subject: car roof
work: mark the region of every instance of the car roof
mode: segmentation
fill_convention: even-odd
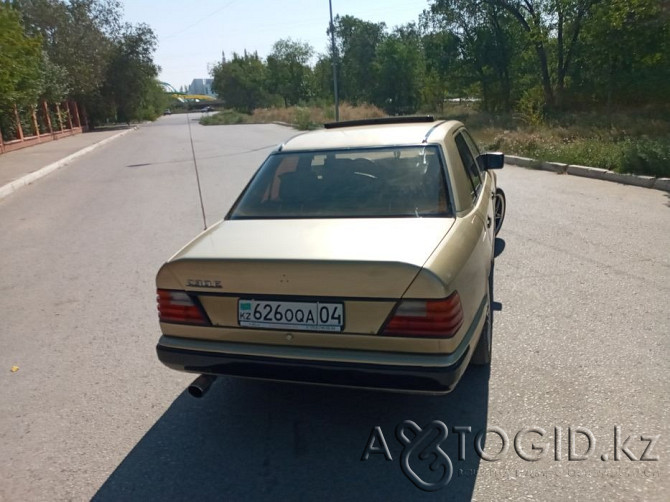
[[[377,123],[358,125],[360,122],[349,125],[345,123],[334,124],[322,129],[301,134],[290,139],[278,148],[283,152],[290,151],[304,151],[355,148],[367,148],[428,143],[434,143],[443,139],[449,130],[463,127],[460,122],[452,120],[439,120],[437,121],[424,121],[416,123]]]

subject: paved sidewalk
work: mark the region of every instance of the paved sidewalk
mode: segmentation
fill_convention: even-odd
[[[67,164],[74,159],[115,138],[133,131],[135,127],[123,129],[105,130],[88,132],[33,146],[0,155],[0,200],[18,189]]]

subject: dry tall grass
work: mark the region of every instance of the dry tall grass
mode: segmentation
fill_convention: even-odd
[[[384,117],[388,115],[379,108],[373,105],[365,104],[357,106],[353,106],[347,103],[342,103],[340,106],[340,120],[354,120],[374,118]]]
[[[300,107],[295,106],[284,108],[264,108],[254,110],[252,117],[252,122],[262,123],[275,122],[283,122],[297,125],[301,129],[315,128],[324,123],[330,122],[335,120],[334,107]],[[354,106],[345,102],[340,105],[340,120],[353,120],[382,117],[387,116],[384,112],[375,106],[366,104],[358,106]]]
[[[546,123],[530,126],[511,113],[503,114],[493,114],[480,110],[476,103],[448,103],[434,116],[444,119],[455,119],[464,122],[484,149],[501,150],[509,154],[528,156],[536,159],[602,167],[619,171],[670,177],[670,121],[665,110],[623,110],[614,114],[567,112],[547,117]],[[201,123],[209,125],[220,124],[286,122],[302,130],[318,128],[325,123],[334,121],[334,106],[329,106],[299,107],[258,109],[250,116],[228,110],[202,119]],[[372,105],[353,106],[347,102],[340,105],[340,121],[385,117],[385,112]]]

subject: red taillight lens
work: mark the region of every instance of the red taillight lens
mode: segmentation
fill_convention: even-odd
[[[401,301],[394,314],[383,330],[383,335],[446,338],[453,337],[461,326],[463,322],[463,312],[460,297],[456,291],[447,298],[440,300],[405,300]]]
[[[160,322],[171,322],[201,325],[209,325],[210,323],[202,311],[188,294],[182,291],[178,291],[158,289],[157,295],[159,318]]]

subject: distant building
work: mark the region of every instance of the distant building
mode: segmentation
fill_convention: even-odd
[[[212,91],[212,87],[213,79],[207,79],[199,78],[193,80],[188,89],[188,93],[194,95],[201,95],[216,96]]]

